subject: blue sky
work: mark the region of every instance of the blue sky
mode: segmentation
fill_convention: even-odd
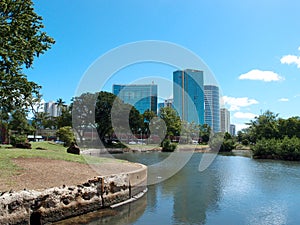
[[[112,0],[62,0],[40,1],[34,0],[36,12],[44,18],[45,31],[56,40],[56,44],[47,52],[35,61],[33,69],[26,71],[30,80],[34,81],[43,86],[42,90],[43,98],[47,101],[62,98],[68,103],[75,94],[77,87],[85,73],[95,60],[110,50],[127,43],[146,40],[160,40],[174,43],[189,49],[200,57],[209,66],[220,86],[226,105],[231,110],[231,122],[235,124],[240,128],[254,116],[268,110],[278,113],[280,117],[299,116],[300,91],[299,87],[300,81],[300,0],[254,0],[250,1],[230,0],[226,1],[216,0],[207,1],[197,0],[184,1],[174,0],[143,1],[137,0],[116,1]],[[105,86],[108,90],[112,83],[124,83],[148,76],[159,76],[171,80],[173,68],[166,65],[135,65],[118,72]]]

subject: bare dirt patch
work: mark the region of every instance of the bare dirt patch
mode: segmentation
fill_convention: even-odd
[[[140,164],[120,162],[107,162],[91,167],[87,164],[85,164],[60,160],[55,160],[40,158],[19,158],[12,161],[21,169],[18,175],[12,176],[6,179],[0,178],[0,191],[7,191],[12,190],[16,191],[25,189],[30,190],[40,190],[65,185],[76,185],[81,184],[96,176],[123,173],[133,171],[141,168]]]

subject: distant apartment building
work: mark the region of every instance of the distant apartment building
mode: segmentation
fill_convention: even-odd
[[[181,119],[188,122],[194,122],[200,124],[204,124],[204,84],[203,71],[188,69],[184,70],[178,70],[173,73],[173,104],[174,108],[178,113]]]
[[[165,99],[167,100],[162,101],[164,102],[158,103],[158,110],[162,109],[160,108],[169,107],[173,107],[173,99]]]
[[[204,105],[205,111],[205,124],[207,124],[211,127],[213,132],[215,133],[220,132],[220,102],[219,87],[214,85],[204,85],[204,97],[205,107]]]
[[[164,102],[158,103],[158,115],[160,111],[160,109],[167,107],[172,107],[173,109],[173,99],[168,99],[164,100]]]
[[[61,111],[55,102],[51,101],[44,103],[44,111],[46,114],[47,112],[49,116],[52,117],[56,117],[61,115]]]
[[[221,108],[220,111],[220,116],[221,120],[220,124],[221,128],[221,132],[226,132],[230,133],[230,112],[225,108]]]
[[[132,105],[142,114],[147,110],[153,111],[156,115],[157,113],[157,91],[158,89],[156,84],[136,84],[124,85],[114,84],[113,87],[113,94],[117,95],[124,103],[127,103]]]
[[[237,135],[236,134],[236,126],[234,124],[230,124],[230,134],[233,136]]]

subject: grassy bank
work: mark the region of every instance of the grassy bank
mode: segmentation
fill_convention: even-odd
[[[113,161],[117,161],[114,159],[103,158],[70,154],[66,152],[66,148],[61,145],[57,144],[53,142],[33,142],[32,145],[32,149],[17,149],[10,146],[6,146],[2,145],[0,149],[0,177],[3,178],[12,176],[18,174],[22,169],[15,165],[12,160],[18,158],[43,158],[57,160],[61,160],[73,162],[84,163],[84,164],[91,163],[95,164]],[[121,162],[121,160],[117,160]]]

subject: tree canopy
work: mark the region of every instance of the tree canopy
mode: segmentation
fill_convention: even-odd
[[[286,136],[290,138],[294,136],[300,138],[300,117],[292,117],[287,119],[279,118],[278,115],[270,111],[267,111],[262,114],[258,116],[253,120],[248,123],[249,128],[245,129],[238,133],[238,141],[241,142],[244,140],[246,140],[254,144],[258,141],[264,139],[282,139]]]
[[[34,12],[33,3],[31,0],[0,0],[0,32],[1,34],[0,45],[0,107],[1,113],[9,113],[17,106],[21,107],[26,103],[27,99],[31,97],[32,93],[38,93],[40,86],[33,82],[27,80],[27,76],[23,72],[23,68],[30,68],[32,65],[35,57],[38,57],[46,51],[55,43],[54,39],[49,36],[42,30],[44,26],[42,22],[42,17],[38,15]]]
[[[181,121],[179,116],[175,110],[173,108],[169,107],[165,107],[160,110],[160,118],[164,120],[167,130],[167,136],[178,136],[180,135],[181,125]]]

